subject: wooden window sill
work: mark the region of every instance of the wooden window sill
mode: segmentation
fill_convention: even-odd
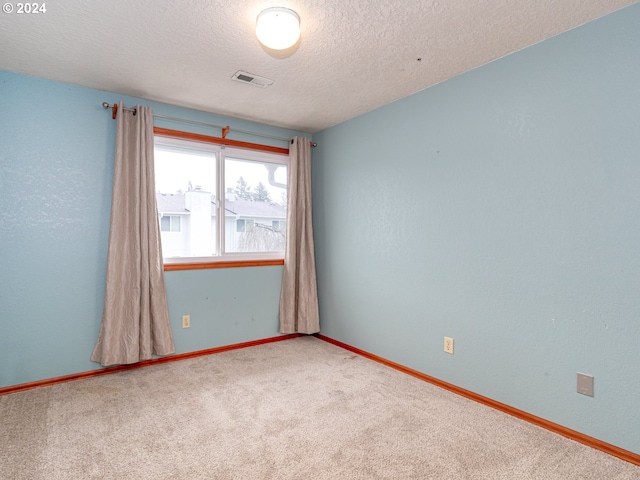
[[[268,266],[275,266],[284,265],[284,259],[270,259],[268,260],[245,260],[223,261],[210,262],[188,263],[184,263],[164,264],[164,271],[189,270],[193,270],[219,268],[234,268],[245,267]]]

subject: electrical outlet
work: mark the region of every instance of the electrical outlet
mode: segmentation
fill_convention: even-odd
[[[594,395],[594,377],[590,375],[577,372],[577,392],[581,394],[593,397]]]
[[[454,354],[454,339],[449,337],[444,337],[444,350],[445,352],[450,354]]]
[[[182,328],[190,328],[190,315],[183,315],[182,318]]]

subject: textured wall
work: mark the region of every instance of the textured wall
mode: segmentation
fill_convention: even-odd
[[[323,334],[640,454],[640,128],[640,5],[635,5],[313,136],[320,146],[314,153],[314,216]],[[580,395],[575,392],[577,371],[595,375],[595,398]],[[443,336],[455,338],[455,356],[443,353]]]
[[[102,311],[115,135],[115,123],[101,105],[103,101],[116,102],[122,99],[129,106],[140,100],[109,93],[0,71],[0,387],[100,368],[89,360],[97,335]],[[203,349],[277,335],[281,266],[166,273],[170,314],[178,353]],[[287,137],[294,132],[144,101],[158,113],[273,135]],[[156,125],[218,135],[216,131],[158,120]],[[182,314],[191,314],[191,329],[181,329]]]

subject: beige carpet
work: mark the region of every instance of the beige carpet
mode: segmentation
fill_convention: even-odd
[[[0,397],[0,479],[362,479],[640,479],[640,468],[473,402],[311,337],[280,342],[13,394]]]

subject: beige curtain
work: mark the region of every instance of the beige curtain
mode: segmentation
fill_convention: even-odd
[[[151,358],[153,354],[163,355],[175,353],[168,313],[155,193],[153,121],[151,108],[136,106],[135,113],[124,109],[124,104],[120,102],[117,117],[113,188],[106,277],[105,301],[99,336],[90,360],[105,365],[128,364]]]
[[[287,226],[285,256],[280,304],[280,332],[312,334],[320,331],[312,221],[311,182],[311,146],[308,138],[294,137],[290,148],[288,174]]]

